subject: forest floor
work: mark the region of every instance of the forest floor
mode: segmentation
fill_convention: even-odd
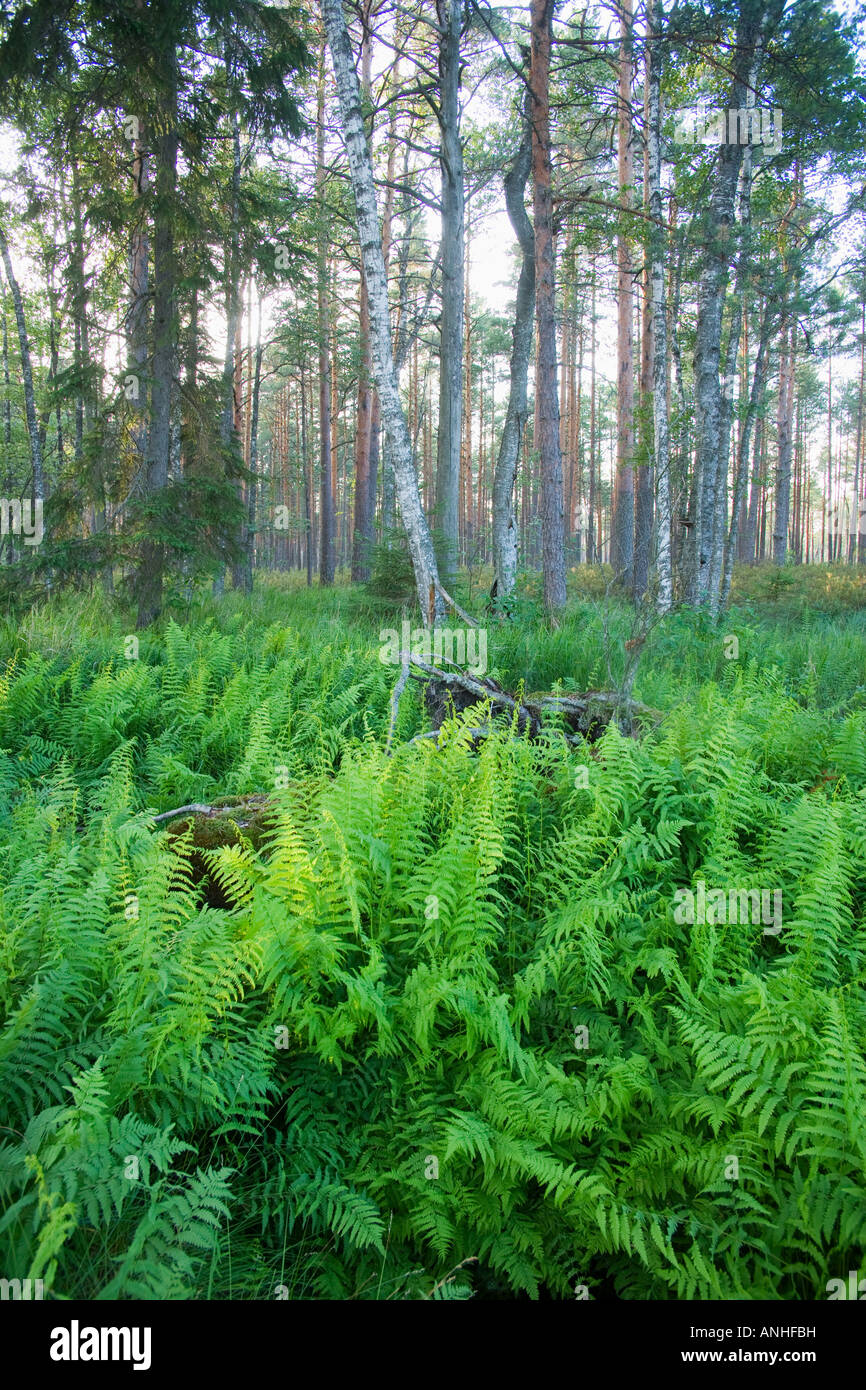
[[[436,746],[418,686],[408,683],[386,752],[397,667],[380,657],[403,612],[357,586],[307,591],[294,575],[260,574],[253,597],[197,598],[136,637],[130,617],[100,594],[63,597],[0,629],[0,1203],[0,1268],[68,1297],[218,1298],[363,1297],[815,1298],[857,1262],[866,1215],[866,1002],[866,575],[829,567],[741,570],[722,624],[682,610],[649,629],[631,692],[661,717],[631,740],[612,726],[595,745],[569,745],[555,729],[532,743],[504,724],[475,747],[471,713],[454,719]],[[533,590],[522,590],[511,624],[483,619],[483,575],[463,576],[457,600],[487,626],[487,674],[507,690],[577,692],[617,685],[635,629],[630,606],[605,598],[606,575],[588,567],[572,573],[570,605],[557,628],[546,623]],[[196,840],[192,822],[154,823],[153,815],[193,803],[250,805],[269,807],[256,833],[229,809],[220,836]]]

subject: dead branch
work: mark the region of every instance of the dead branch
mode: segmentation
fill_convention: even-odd
[[[544,715],[559,716],[571,732],[594,742],[613,720],[627,734],[632,734],[635,720],[641,718],[655,720],[661,717],[660,713],[631,698],[630,693],[617,690],[605,690],[559,695],[544,693],[519,700],[489,678],[477,678],[462,670],[444,671],[411,654],[401,653],[401,659],[409,664],[409,677],[425,684],[425,703],[436,730],[451,711],[459,713],[480,702],[489,702],[492,715],[505,714],[515,719],[519,733],[528,732],[530,738],[535,738],[541,733]]]
[[[443,599],[457,614],[467,625],[474,628],[478,628],[479,623],[461,608],[451,596],[447,592],[437,580],[435,588]]]
[[[264,793],[253,793],[245,797],[228,799],[214,804],[191,803],[159,814],[152,817],[154,823],[175,819],[181,816],[204,817],[210,819],[229,819],[237,821],[242,829],[244,824],[243,816],[258,816],[270,802],[270,797]]]
[[[209,805],[197,803],[192,803],[164,812],[151,818],[156,823],[177,817],[181,815],[212,815],[214,808]]]
[[[409,653],[401,653],[401,659],[402,667],[401,674],[392,692],[390,702],[390,721],[385,751],[387,756],[390,756],[392,743],[399,709],[399,702],[409,677]]]

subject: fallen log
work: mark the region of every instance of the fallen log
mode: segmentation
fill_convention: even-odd
[[[401,656],[401,673],[392,693],[386,752],[390,753],[400,700],[409,678],[425,683],[424,699],[434,728],[416,736],[409,742],[436,739],[446,718],[481,703],[489,703],[490,721],[467,731],[473,744],[477,744],[490,734],[495,716],[505,716],[516,722],[517,730],[533,739],[542,733],[544,716],[559,716],[572,735],[594,743],[614,719],[623,732],[633,737],[638,721],[658,722],[663,714],[617,691],[589,691],[576,694],[540,693],[518,699],[489,677],[477,677],[459,668],[445,671],[405,651]],[[214,804],[190,803],[151,817],[154,823],[173,821],[168,833],[174,840],[193,828],[192,847],[195,852],[238,841],[244,831],[258,848],[277,807],[268,793],[254,793],[242,797],[224,798]]]
[[[179,817],[229,821],[239,829],[245,829],[257,822],[272,804],[268,795],[263,793],[255,793],[240,797],[226,797],[213,804],[190,803],[159,814],[152,817],[154,823],[173,820]]]
[[[177,851],[181,850],[188,862],[192,883],[200,887],[206,902],[213,908],[230,908],[235,906],[227,893],[213,877],[207,856],[208,852],[227,845],[239,845],[248,840],[257,851],[263,848],[273,827],[278,808],[270,794],[258,792],[239,797],[225,797],[212,804],[190,803],[151,817],[155,824],[164,823],[169,845]]]
[[[558,716],[573,735],[594,743],[613,720],[624,734],[634,736],[636,726],[643,720],[655,722],[662,717],[661,713],[617,690],[595,690],[572,694],[540,693],[518,699],[489,677],[476,677],[461,669],[443,670],[413,655],[402,653],[403,672],[408,664],[409,677],[425,684],[424,699],[434,730],[438,730],[446,718],[483,702],[489,702],[491,717],[503,715],[515,720],[518,732],[525,733],[533,740],[541,734],[545,717]],[[401,673],[402,685],[394,689],[398,700],[406,677]]]

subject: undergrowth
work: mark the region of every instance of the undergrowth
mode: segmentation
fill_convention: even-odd
[[[378,661],[380,612],[346,590],[310,595],[272,584],[142,635],[137,657],[126,656],[124,621],[96,598],[51,605],[0,635],[0,1011],[0,1266],[6,1278],[43,1278],[48,1296],[71,1298],[417,1298],[518,1296],[654,1298],[813,1298],[860,1261],[866,1230],[866,723],[862,610],[840,622],[816,611],[792,633],[774,605],[735,608],[719,631],[682,612],[651,632],[634,692],[664,715],[640,743],[609,730],[595,747],[570,748],[554,729],[535,745],[505,726],[473,750],[471,713],[448,724],[442,746],[410,741],[424,720],[413,691],[403,700],[391,758],[384,753],[394,669]],[[578,598],[557,631],[538,621],[490,629],[490,669],[529,690],[603,685],[609,657],[596,601]],[[206,852],[227,906],[208,906],[189,839],[152,822],[154,811],[254,790],[271,791],[276,808],[267,839]],[[784,926],[677,921],[675,893],[702,881],[712,888],[781,890]],[[614,667],[631,619],[624,607],[610,617]],[[739,659],[724,655],[728,634],[739,634]]]

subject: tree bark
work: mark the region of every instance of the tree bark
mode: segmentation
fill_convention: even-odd
[[[300,379],[301,409],[301,459],[303,474],[306,537],[306,558],[307,588],[312,587],[312,574],[314,566],[313,490],[312,461],[308,465],[307,430],[307,403],[304,373],[302,369]]]
[[[641,281],[642,294],[639,427],[640,433],[639,453],[636,462],[633,585],[633,597],[637,601],[642,598],[648,588],[653,521],[652,377],[652,293],[649,260],[646,256]],[[651,48],[648,43],[644,63],[644,126],[646,133],[643,151],[643,200],[645,213],[649,215],[649,138],[651,63]],[[656,51],[657,62],[661,54]]]
[[[17,328],[21,360],[26,422],[29,435],[34,499],[44,499],[45,491],[43,463],[35,401],[30,345],[21,292],[14,272],[5,230],[0,223],[0,252],[12,299]]]
[[[360,355],[354,460],[354,517],[351,577],[353,581],[362,582],[369,578],[369,547],[371,540],[370,513],[370,475],[372,432],[372,352],[370,339],[369,308],[365,280],[361,273],[359,319],[359,339]]]
[[[133,378],[133,399],[136,423],[133,433],[134,445],[140,465],[146,456],[148,389],[147,381],[149,268],[150,246],[143,210],[139,214],[139,220],[130,242],[130,300],[127,318],[127,354],[128,370]],[[139,208],[149,188],[150,175],[148,158],[140,130],[134,146],[133,181]]]
[[[532,161],[531,93],[527,90],[524,99],[522,140],[515,159],[504,180],[506,206],[510,222],[520,246],[522,259],[517,288],[510,366],[510,388],[507,408],[493,482],[493,535],[494,575],[491,597],[501,601],[513,591],[515,585],[518,553],[518,533],[513,501],[520,445],[527,418],[527,380],[532,344],[535,297],[535,239],[532,224],[525,208],[524,197]]]
[[[784,565],[787,557],[791,482],[794,367],[795,339],[795,326],[790,322],[783,326],[779,381],[778,422],[778,457],[775,493],[775,508],[773,534],[773,563],[779,566]]]
[[[731,518],[724,559],[719,606],[722,611],[728,607],[734,560],[738,547],[738,532],[740,511],[745,495],[748,471],[749,447],[753,427],[762,401],[766,378],[766,358],[770,329],[770,312],[765,308],[761,326],[751,391],[738,445]],[[755,538],[752,534],[752,552]]]
[[[246,574],[248,578],[248,592],[252,592],[255,554],[255,538],[257,495],[258,461],[258,432],[260,401],[261,372],[264,346],[261,335],[261,303],[259,303],[258,330],[255,352],[251,404],[249,467],[250,475],[247,505],[247,524],[246,533],[247,555]]]
[[[354,457],[354,506],[351,575],[352,581],[363,582],[369,578],[369,547],[371,542],[370,475],[373,416],[372,357],[367,290],[362,267],[360,275],[359,298],[359,375]],[[367,0],[362,9],[362,93],[367,104],[371,101],[372,78],[372,36],[370,26],[371,0]]]
[[[673,580],[671,538],[671,501],[667,371],[667,306],[665,294],[664,266],[667,236],[663,216],[661,181],[661,97],[663,8],[661,0],[652,0],[650,41],[647,181],[649,192],[649,271],[651,302],[650,307],[652,334],[652,394],[653,416],[657,594],[656,605],[660,613],[669,612],[673,602]]]
[[[154,500],[167,485],[171,447],[171,427],[176,345],[174,225],[178,146],[177,113],[177,62],[173,43],[167,57],[167,93],[162,115],[165,124],[156,142],[156,173],[154,223],[153,355],[151,411],[147,450],[146,497]],[[137,626],[142,629],[155,619],[161,610],[165,556],[162,543],[148,536],[142,543],[138,573],[136,578]]]
[[[621,8],[621,38],[619,59],[617,179],[622,222],[617,237],[617,339],[618,379],[616,403],[617,421],[617,452],[614,488],[611,546],[611,562],[616,578],[630,590],[633,586],[634,550],[634,407],[633,284],[630,249],[625,214],[631,207],[634,177],[632,149],[631,88],[632,83],[633,7],[632,0],[623,0]]]
[[[698,307],[694,355],[696,448],[693,492],[695,505],[690,541],[688,595],[689,601],[704,604],[710,597],[723,417],[720,375],[722,314],[728,281],[737,188],[745,146],[729,138],[719,149],[713,189],[701,231],[705,259],[699,280]],[[760,70],[766,34],[779,22],[785,0],[741,0],[735,42],[732,80],[726,110],[734,113],[752,100]]]
[[[710,550],[710,568],[708,596],[710,612],[714,617],[725,604],[725,562],[728,526],[727,513],[727,496],[734,386],[743,324],[746,283],[746,268],[750,258],[752,159],[751,147],[747,146],[744,151],[739,177],[738,212],[740,238],[734,292],[734,306],[729,327],[723,378],[716,488],[716,503],[712,517],[713,535]],[[751,86],[746,95],[746,111],[753,111],[755,96]],[[735,476],[735,493],[739,470],[738,465]],[[736,528],[736,518],[732,517],[732,525]],[[735,500],[739,506],[739,492]]]
[[[857,564],[863,564],[866,557],[866,495],[864,484],[863,444],[864,432],[864,384],[866,384],[866,286],[861,283],[861,292],[864,296],[861,306],[860,351],[860,368],[858,398],[855,455],[855,472],[854,503],[856,511],[856,531],[854,537]],[[851,561],[856,557],[852,551]]]
[[[364,128],[358,80],[340,0],[323,0],[323,9],[341,113],[357,219],[360,244],[368,290],[376,383],[380,399],[383,423],[388,434],[391,463],[402,521],[405,526],[421,612],[428,624],[445,615],[437,564],[429,529],[422,510],[408,429],[400,398],[393,357],[386,276],[375,191],[374,175]]]
[[[462,437],[463,371],[464,256],[465,215],[463,158],[461,138],[459,92],[460,85],[462,12],[461,0],[435,0],[439,30],[439,105],[442,241],[441,264],[442,294],[440,332],[439,391],[435,519],[442,575],[450,586],[456,574],[458,547],[460,459]]]
[[[541,492],[540,501],[544,598],[550,612],[563,608],[566,601],[563,478],[560,446],[555,309],[555,264],[553,236],[549,85],[554,0],[531,0],[532,165],[536,278],[536,328],[537,332],[536,407],[541,468]]]
[[[227,326],[222,381],[222,409],[220,436],[227,468],[235,469],[234,454],[242,449],[238,434],[240,411],[241,328],[242,306],[240,255],[240,189],[242,164],[240,116],[236,109],[231,112],[232,126],[232,170],[229,193],[230,207],[229,237],[225,255],[225,309]],[[224,57],[228,95],[233,99],[235,91],[234,54],[232,43],[227,40]],[[231,565],[234,587],[247,587],[243,560],[237,559]],[[240,553],[246,549],[247,537],[245,524],[240,521],[235,539]],[[243,501],[243,481],[238,475],[233,483],[239,502]],[[221,592],[224,578],[222,574],[217,589]]]
[[[317,148],[316,187],[319,223],[318,236],[317,292],[319,406],[320,508],[319,580],[321,586],[331,586],[335,576],[335,510],[332,486],[330,326],[328,270],[328,235],[324,202],[325,173],[324,156],[324,137],[325,45],[323,40],[320,56],[317,107]]]
[[[595,252],[590,256],[591,268],[590,353],[590,419],[588,505],[587,557],[588,563],[600,563],[600,546],[597,540],[596,527],[596,453],[597,449],[596,436],[596,315],[597,277]]]
[[[382,224],[382,248],[387,282],[390,263],[394,201],[394,188],[397,148],[397,104],[392,102],[390,111],[387,146],[388,151],[386,170],[387,183]],[[372,392],[370,435],[368,490],[368,514],[371,541],[375,536],[376,530],[375,523],[377,503],[379,469],[382,450],[381,411],[379,394],[374,388]],[[399,85],[399,55],[394,63],[393,78],[395,88]],[[382,467],[383,495],[383,530],[385,519],[384,497],[387,471]],[[371,339],[370,350],[369,375],[373,378],[372,343]],[[408,160],[408,146],[405,154]]]
[[[2,354],[4,389],[3,418],[4,424],[4,443],[8,453],[11,448],[11,406],[10,385],[7,318],[6,313],[6,301],[4,294],[3,305],[3,321]]]
[[[232,149],[233,155],[230,194],[230,231],[225,261],[225,306],[227,327],[222,379],[222,408],[220,436],[224,448],[230,448],[235,431],[237,404],[235,384],[236,364],[236,344],[241,312],[239,252],[239,208],[241,165],[240,125],[238,114],[234,113],[232,120]]]

